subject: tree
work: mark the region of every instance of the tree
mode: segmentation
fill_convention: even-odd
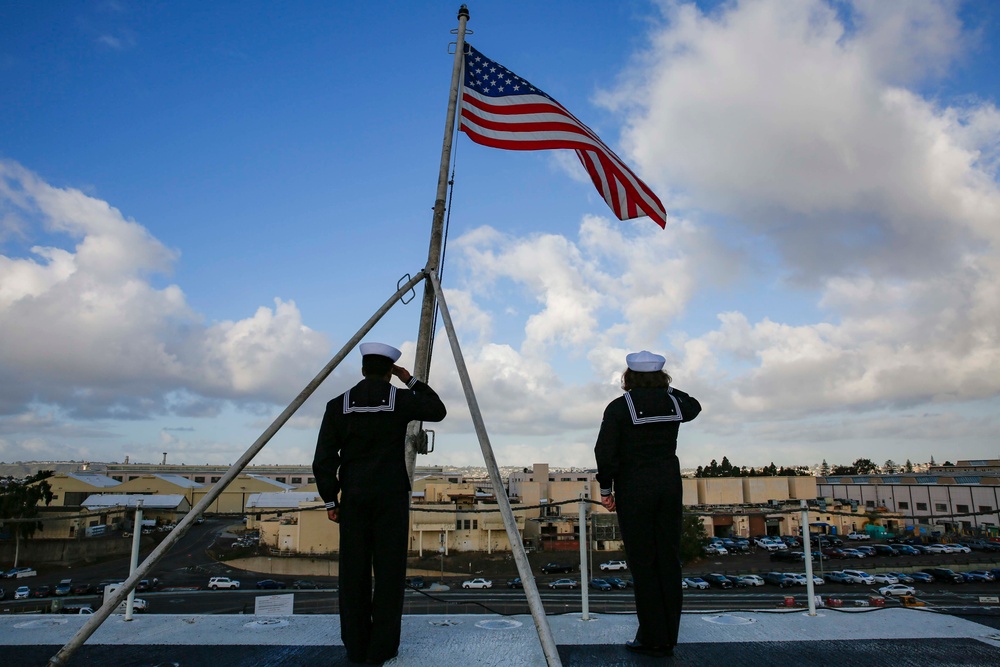
[[[719,472],[720,470],[720,476],[726,477],[733,476],[734,469],[728,457],[724,456],[720,465]]]
[[[680,555],[682,563],[689,563],[699,558],[702,554],[702,549],[708,537],[701,517],[693,515],[684,515],[683,518],[680,545]]]
[[[883,473],[888,474],[894,474],[897,470],[897,464],[891,459],[887,459],[883,465],[882,469]]]
[[[52,471],[40,471],[33,476],[27,477],[22,481],[9,484],[0,491],[0,520],[7,519],[31,519],[38,516],[37,504],[43,500],[46,506],[51,502],[53,495],[49,483],[45,480],[52,475]],[[35,521],[20,522],[7,524],[15,536],[15,546],[14,567],[18,565],[20,541],[30,539],[37,529],[43,528],[41,522]]]
[[[878,472],[878,467],[872,460],[865,458],[859,458],[854,461],[852,465],[856,470],[858,475],[874,474]]]
[[[914,472],[913,465],[910,459],[907,459],[904,465],[904,472],[908,473],[912,473]]]
[[[830,475],[830,467],[824,458],[820,467],[820,475],[824,477]]]

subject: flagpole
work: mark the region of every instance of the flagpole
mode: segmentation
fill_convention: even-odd
[[[428,257],[424,272],[440,277],[440,264],[443,244],[445,209],[448,184],[448,173],[453,141],[459,88],[463,62],[466,28],[469,17],[468,7],[463,4],[459,10],[456,49],[453,67],[436,195],[434,205]],[[424,382],[428,382],[432,347],[432,334],[437,312],[433,287],[425,281],[417,340],[413,376]],[[418,449],[423,449],[423,434],[420,422],[412,422],[409,427],[406,440],[406,461],[407,471],[412,482]]]

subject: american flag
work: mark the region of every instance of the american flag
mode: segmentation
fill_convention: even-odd
[[[658,198],[596,134],[551,97],[514,73],[483,55],[470,45],[466,46],[460,127],[474,142],[490,147],[513,150],[571,149],[575,151],[598,191],[619,219],[626,220],[646,215],[665,228],[666,211]]]

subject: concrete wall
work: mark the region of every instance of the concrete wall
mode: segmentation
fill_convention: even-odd
[[[83,562],[91,562],[109,557],[126,555],[130,553],[132,540],[123,538],[117,533],[108,537],[99,537],[76,540],[42,539],[32,539],[20,542],[19,565],[37,566],[42,565],[62,565]],[[0,541],[0,562],[5,566],[12,565],[15,552],[14,539]],[[151,538],[145,537],[141,541],[144,547],[151,543]]]

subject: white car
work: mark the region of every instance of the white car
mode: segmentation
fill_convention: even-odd
[[[476,579],[469,580],[462,583],[462,589],[488,589],[493,587],[493,581],[482,578],[474,578]]]
[[[948,545],[942,544],[930,544],[925,547],[925,551],[928,553],[943,554],[951,553],[953,552],[952,548]]]
[[[843,557],[848,558],[865,558],[866,554],[856,549],[850,548],[846,548],[842,550]]]
[[[703,549],[703,553],[706,555],[728,555],[728,550],[720,543],[713,543],[706,545]]]
[[[758,575],[754,575],[741,575],[739,578],[749,586],[763,586],[765,583],[763,579]]]
[[[887,597],[909,595],[915,595],[915,589],[911,586],[897,583],[881,587],[879,590],[880,595]]]
[[[688,589],[688,585],[686,581],[682,578],[681,581],[681,588],[684,589]]]
[[[133,611],[140,613],[145,612],[148,608],[148,603],[143,599],[135,598],[133,601]],[[122,614],[126,613],[127,600],[123,600],[116,609],[114,613]]]
[[[870,585],[874,583],[874,578],[870,575],[862,571],[846,569],[842,573],[847,576],[855,583]]]
[[[861,533],[853,532],[848,535],[848,539],[858,541],[866,541],[870,540],[870,536],[866,533]]]
[[[895,576],[887,573],[881,573],[873,575],[873,579],[874,583],[879,584],[890,585],[899,583],[899,579]]]
[[[30,588],[27,586],[21,586],[16,589],[14,599],[16,600],[23,599],[27,599],[30,594]]]
[[[788,575],[792,577],[801,585],[807,585],[808,579],[806,573],[791,573]],[[822,585],[826,582],[820,577],[816,575],[813,575],[813,581],[814,585]]]
[[[757,547],[765,549],[770,552],[779,550],[783,548],[787,548],[787,546],[769,538],[765,537],[755,539],[754,542]]]
[[[627,569],[627,565],[626,561],[622,560],[614,560],[599,564],[602,571],[618,571]]]
[[[949,545],[955,553],[971,553],[971,549],[968,545],[958,543],[954,543]]]
[[[240,589],[240,581],[231,579],[228,577],[213,577],[209,579],[208,588],[212,590],[227,589]]]
[[[691,577],[683,579],[683,582],[686,583],[688,588],[703,590],[707,590],[709,586],[708,582],[704,580],[699,577]]]

